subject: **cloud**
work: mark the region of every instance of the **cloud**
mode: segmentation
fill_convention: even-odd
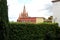
[[[7,0],[8,4],[8,12],[9,20],[12,21],[16,21],[18,13],[19,13],[19,5],[17,0]]]

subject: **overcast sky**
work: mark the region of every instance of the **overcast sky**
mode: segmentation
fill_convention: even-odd
[[[17,20],[19,16],[19,15],[23,10],[24,4],[26,8],[26,12],[27,11],[29,16],[34,17],[45,17],[46,18],[50,16],[51,14],[52,16],[52,10],[51,12],[52,8],[52,4],[51,0],[7,0],[8,4],[7,3],[8,7],[8,11],[9,21],[17,21]]]

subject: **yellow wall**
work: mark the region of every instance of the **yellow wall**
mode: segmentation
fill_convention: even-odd
[[[42,18],[36,18],[36,23],[43,23],[44,21],[44,19]]]

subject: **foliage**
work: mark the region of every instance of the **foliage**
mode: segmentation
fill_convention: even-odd
[[[56,40],[60,40],[60,27],[59,27],[57,28],[56,29]]]
[[[49,39],[55,40],[56,36],[55,34],[56,32],[55,28],[56,29],[58,25],[56,24],[27,24],[15,23],[10,23],[9,30],[9,40],[45,40],[47,38],[46,35],[46,34],[49,35]]]
[[[5,30],[9,30],[5,27],[8,27],[8,12],[7,8],[8,10],[7,4],[7,0],[0,0],[0,40],[5,40],[6,39],[7,40],[7,31]]]

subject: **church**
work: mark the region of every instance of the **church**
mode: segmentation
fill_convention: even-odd
[[[39,23],[43,23],[45,19],[44,17],[29,17],[27,11],[26,13],[26,9],[24,5],[23,11],[20,15],[19,13],[19,16],[17,20],[17,22],[26,23],[36,23],[34,24]]]

